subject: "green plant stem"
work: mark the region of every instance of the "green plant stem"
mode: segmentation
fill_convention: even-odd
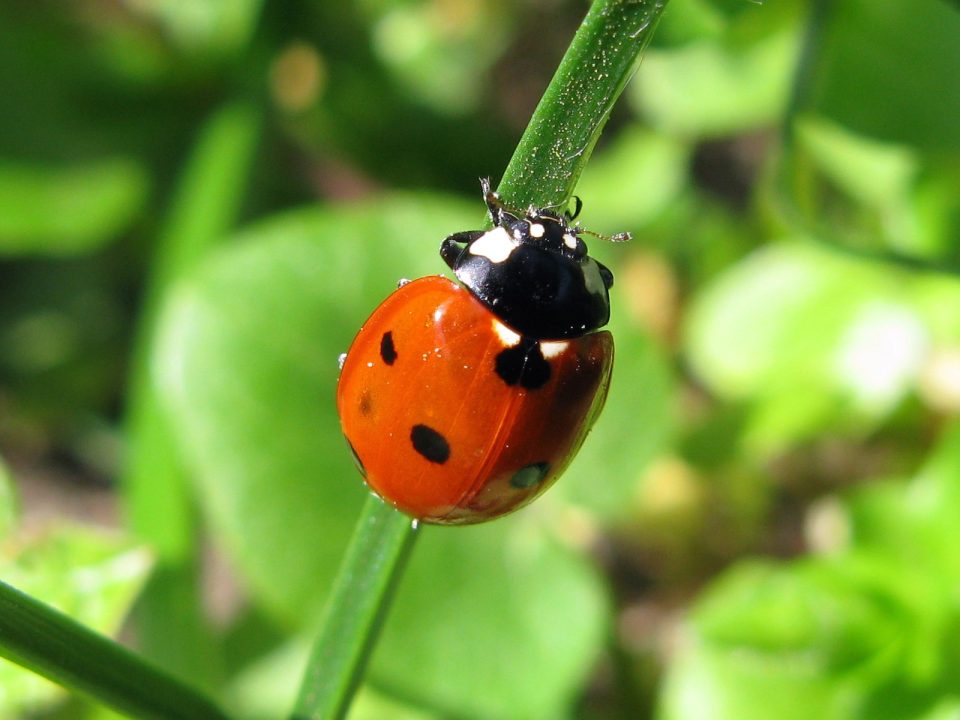
[[[0,581],[0,655],[34,672],[76,691],[89,694],[99,701],[133,717],[149,719],[212,720],[223,719],[227,716],[209,700],[192,689],[150,665],[122,646],[84,627],[58,611]]]
[[[497,188],[507,203],[516,207],[566,205],[618,97],[638,67],[643,50],[649,42],[668,0],[596,0],[592,5],[533,115]]]
[[[417,525],[412,521],[371,494],[365,504],[353,537],[346,553],[325,612],[320,633],[312,651],[292,719],[297,720],[312,718],[327,720],[343,717],[358,685],[393,593],[417,535]]]
[[[513,206],[565,204],[571,194],[615,102],[638,65],[641,52],[649,41],[667,0],[596,0],[585,18],[527,128],[498,188],[506,201]],[[360,680],[392,592],[414,539],[409,520],[373,497],[366,504],[359,525],[342,566],[302,684],[292,720],[343,718]]]

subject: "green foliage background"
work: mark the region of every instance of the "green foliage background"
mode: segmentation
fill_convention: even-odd
[[[635,234],[630,246],[591,242],[591,251],[613,269],[617,365],[607,409],[568,474],[541,501],[514,516],[478,528],[424,529],[351,718],[564,718],[940,720],[959,716],[960,427],[960,105],[960,13],[949,1],[671,0],[641,69],[627,90],[577,188],[586,228]],[[364,0],[348,3],[170,0],[48,2],[8,1],[0,5],[0,451],[0,577],[107,633],[126,623],[140,652],[221,698],[239,718],[279,717],[292,703],[309,639],[366,492],[343,446],[333,405],[338,358],[365,317],[399,279],[444,271],[436,250],[445,234],[484,222],[476,177],[498,177],[587,6],[572,0]],[[34,522],[36,475],[49,471],[112,488],[123,518],[108,529],[85,520]],[[105,712],[5,664],[0,667],[0,717],[105,717]]]

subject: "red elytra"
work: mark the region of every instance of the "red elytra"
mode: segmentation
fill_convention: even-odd
[[[605,402],[613,361],[613,337],[606,330],[560,341],[525,340],[501,323],[494,314],[465,288],[438,275],[409,282],[390,295],[374,312],[356,336],[343,363],[337,391],[337,405],[343,431],[369,486],[384,500],[421,521],[442,524],[469,524],[489,520],[522,507],[547,489],[565,469],[580,446]]]

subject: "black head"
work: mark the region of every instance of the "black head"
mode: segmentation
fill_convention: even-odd
[[[536,339],[563,339],[579,337],[606,324],[610,315],[608,291],[614,282],[610,270],[589,256],[587,247],[580,236],[584,231],[572,224],[568,215],[541,208],[530,208],[524,213],[510,210],[503,205],[498,194],[492,191],[488,179],[481,184],[494,228],[488,231],[471,231],[454,234],[445,239],[441,247],[441,255],[462,283],[504,323],[522,335]]]

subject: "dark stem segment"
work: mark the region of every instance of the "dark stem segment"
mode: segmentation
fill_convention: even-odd
[[[193,689],[150,665],[121,645],[86,628],[65,615],[0,581],[0,655],[36,673],[78,692],[88,694],[97,700],[131,717],[161,720],[226,720],[226,716],[216,705]]]
[[[514,207],[566,205],[617,99],[639,65],[642,52],[650,40],[668,0],[596,0],[591,7],[538,106],[505,172],[498,189],[507,204]]]
[[[417,534],[417,524],[371,494],[364,506],[356,530],[346,553],[325,611],[320,633],[315,642],[302,683],[292,720],[333,720],[344,716],[362,677],[368,659]]]

